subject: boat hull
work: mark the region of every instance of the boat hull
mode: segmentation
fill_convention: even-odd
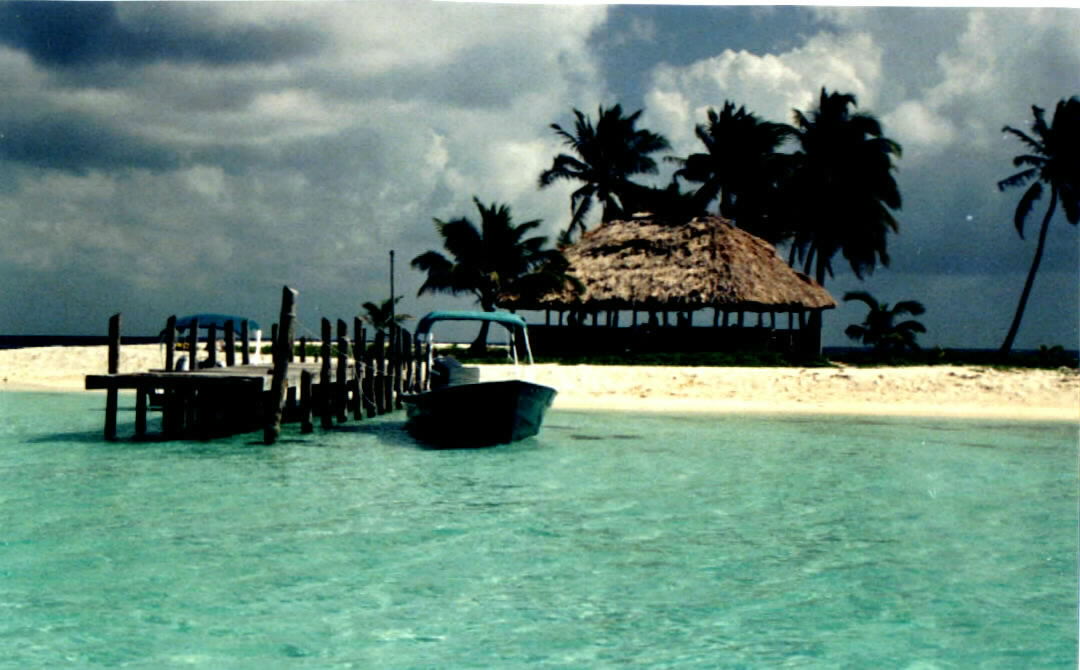
[[[557,392],[553,388],[521,380],[506,380],[449,386],[417,394],[403,395],[408,417],[406,427],[414,437],[432,446],[457,448],[489,446],[517,441],[535,435],[539,432],[545,414]]]

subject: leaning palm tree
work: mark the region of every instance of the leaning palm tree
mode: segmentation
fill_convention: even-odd
[[[550,125],[575,155],[562,153],[555,156],[551,167],[541,173],[538,185],[542,188],[564,179],[583,183],[571,196],[571,221],[568,229],[584,232],[585,218],[596,200],[602,205],[602,220],[606,222],[630,213],[626,199],[639,186],[630,182],[630,177],[640,174],[652,174],[657,172],[657,163],[648,155],[669,148],[669,143],[663,136],[635,126],[643,110],[624,117],[620,104],[607,109],[598,107],[598,117],[595,127],[590,118],[577,109],[573,110],[576,119],[573,133],[556,124]]]
[[[901,145],[883,135],[880,123],[870,114],[850,112],[849,107],[856,106],[855,95],[828,92],[822,87],[818,108],[807,114],[795,109],[796,135],[800,148],[792,158],[795,165],[786,201],[797,207],[801,214],[792,247],[805,261],[805,271],[824,285],[826,276],[833,274],[832,259],[838,251],[843,255],[858,278],[873,270],[878,263],[888,267],[887,234],[899,230],[891,211],[901,208],[901,197],[893,175],[893,158],[901,155]]]
[[[362,306],[366,313],[362,319],[378,332],[387,332],[391,323],[399,325],[413,318],[411,315],[396,313],[396,306],[403,296],[397,296],[392,299],[387,298],[377,304],[372,302],[365,302]]]
[[[536,295],[564,287],[568,265],[560,251],[546,248],[548,238],[544,236],[526,237],[542,224],[539,219],[517,224],[513,223],[509,205],[486,207],[474,197],[481,218],[479,228],[465,216],[445,222],[435,218],[435,224],[450,258],[437,251],[428,251],[415,257],[411,266],[428,274],[417,295],[427,293],[472,294],[484,311],[494,311],[504,296]],[[486,347],[488,322],[484,322],[470,350],[481,353]]]
[[[1015,212],[1014,223],[1021,239],[1024,235],[1024,224],[1036,201],[1040,199],[1046,184],[1050,191],[1050,201],[1043,219],[1034,257],[1011,325],[999,352],[1004,357],[1010,353],[1021,322],[1044,251],[1049,223],[1055,213],[1060,199],[1068,222],[1075,225],[1080,221],[1080,98],[1075,96],[1057,103],[1053,121],[1047,125],[1042,107],[1033,106],[1032,135],[1006,125],[1002,130],[1020,139],[1032,152],[1019,155],[1012,160],[1015,167],[1026,167],[1022,171],[997,183],[999,190],[1025,185],[1034,180],[1019,201]]]
[[[742,106],[736,109],[733,102],[727,100],[719,113],[713,108],[707,109],[707,124],[697,124],[694,132],[706,149],[705,153],[692,154],[686,158],[668,157],[682,166],[673,176],[701,184],[693,196],[695,204],[703,210],[719,197],[718,211],[721,216],[733,221],[739,226],[774,243],[784,236],[769,216],[770,203],[777,201],[776,187],[788,156],[777,151],[795,130],[789,125],[763,121]]]
[[[895,321],[900,317],[907,315],[918,316],[925,312],[924,306],[916,301],[901,301],[891,307],[886,303],[880,303],[870,293],[863,291],[846,292],[843,299],[847,301],[857,300],[866,304],[869,310],[863,324],[850,324],[844,333],[851,339],[873,347],[877,353],[896,353],[906,350],[917,350],[916,333],[926,333],[925,326],[916,320]]]

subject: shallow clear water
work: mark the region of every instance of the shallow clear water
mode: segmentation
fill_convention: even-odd
[[[101,442],[102,395],[0,393],[0,667],[406,668],[639,667],[672,668],[1075,668],[1077,655],[1077,427],[1067,424],[791,416],[745,417],[552,412],[540,437],[510,446],[468,452],[418,449],[400,429],[400,417],[370,420],[302,438],[289,426],[281,443],[266,448],[252,435],[210,442]]]

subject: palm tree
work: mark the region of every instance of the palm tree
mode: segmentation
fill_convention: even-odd
[[[378,332],[387,332],[391,323],[399,325],[413,318],[412,315],[396,313],[396,306],[403,296],[398,296],[392,299],[388,297],[378,304],[371,302],[365,302],[362,306],[366,313],[362,318]]]
[[[519,224],[513,223],[509,205],[486,207],[474,197],[481,218],[479,228],[466,217],[445,221],[435,219],[435,225],[451,258],[432,250],[419,255],[412,260],[411,266],[428,274],[417,295],[429,293],[472,294],[484,311],[494,311],[503,297],[510,295],[536,295],[561,288],[566,280],[567,262],[559,250],[544,248],[548,241],[546,236],[525,237],[542,223],[538,219]],[[486,347],[488,322],[484,322],[470,350],[481,353]]]
[[[1059,200],[1064,208],[1068,222],[1075,225],[1080,221],[1080,98],[1075,96],[1057,103],[1053,120],[1048,127],[1041,107],[1033,106],[1032,136],[1006,125],[1002,131],[1017,136],[1032,152],[1019,155],[1012,160],[1015,167],[1026,167],[1022,171],[997,183],[999,190],[1025,185],[1034,179],[1019,201],[1015,212],[1014,223],[1021,239],[1024,235],[1024,224],[1036,201],[1041,198],[1045,185],[1049,186],[1050,201],[1043,219],[1035,253],[1012,323],[1000,350],[1001,356],[1007,356],[1011,350],[1021,322],[1044,251],[1049,223],[1056,211]]]
[[[915,339],[917,333],[925,333],[926,329],[919,321],[909,320],[896,323],[897,318],[907,315],[918,316],[925,312],[924,306],[916,301],[902,301],[891,307],[886,303],[880,303],[870,293],[863,291],[846,292],[843,299],[847,301],[857,300],[866,304],[869,310],[863,324],[851,324],[844,332],[851,339],[873,347],[877,353],[891,353],[919,349]]]
[[[634,175],[657,173],[657,163],[648,155],[669,148],[669,143],[662,135],[634,128],[643,110],[624,117],[621,105],[617,104],[608,109],[598,107],[598,117],[595,127],[590,118],[577,109],[573,110],[576,120],[573,134],[557,124],[550,125],[576,155],[558,154],[549,168],[539,176],[539,186],[543,188],[563,179],[581,182],[581,186],[571,194],[571,230],[585,231],[585,219],[595,199],[603,206],[602,220],[606,222],[629,213],[626,198],[636,185],[628,179]]]
[[[702,184],[694,195],[695,202],[703,211],[719,196],[718,214],[735,222],[738,226],[775,243],[783,237],[782,231],[776,230],[769,216],[769,204],[777,200],[775,190],[787,156],[776,151],[795,131],[791,126],[763,121],[742,106],[736,109],[733,102],[727,100],[719,114],[713,107],[707,110],[707,124],[697,124],[695,134],[705,146],[707,152],[692,154],[685,159],[670,158],[682,166],[673,176]]]
[[[884,136],[879,122],[871,114],[853,113],[848,109],[857,105],[854,94],[827,93],[822,87],[818,108],[807,115],[795,109],[796,135],[800,147],[793,157],[795,163],[790,192],[786,200],[800,212],[792,249],[805,259],[805,271],[824,285],[826,275],[833,275],[832,258],[840,251],[858,278],[873,270],[878,263],[888,267],[887,232],[897,232],[898,226],[890,211],[901,208],[901,198],[893,174],[893,157],[901,155],[901,145]]]

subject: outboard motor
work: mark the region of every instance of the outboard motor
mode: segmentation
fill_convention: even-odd
[[[434,359],[431,366],[430,377],[430,387],[435,389],[463,384],[478,383],[480,370],[463,366],[458,360],[450,356],[442,356]]]

